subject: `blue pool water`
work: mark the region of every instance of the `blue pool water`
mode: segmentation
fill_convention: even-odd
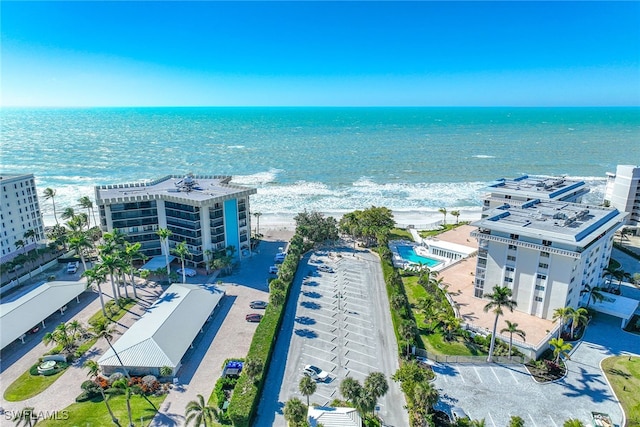
[[[440,261],[433,259],[421,256],[416,254],[412,246],[404,245],[400,245],[396,247],[400,257],[409,262],[416,263],[416,264],[421,263],[428,267],[432,267],[440,263]]]

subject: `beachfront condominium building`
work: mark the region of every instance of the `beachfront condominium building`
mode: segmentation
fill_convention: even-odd
[[[39,205],[35,183],[33,174],[15,175],[2,174],[0,178],[0,187],[1,191],[0,202],[0,236],[1,262],[8,262],[21,253],[26,253],[35,248],[38,241],[45,238],[42,216]]]
[[[228,247],[233,247],[236,258],[248,255],[250,251],[250,231],[249,196],[257,193],[256,189],[229,184],[231,176],[188,176],[167,176],[151,182],[99,186],[95,188],[96,201],[99,208],[102,230],[110,232],[116,229],[124,233],[129,243],[140,242],[142,253],[149,257],[160,255],[165,248],[156,232],[161,228],[170,230],[169,245],[172,249],[177,243],[185,241],[192,256],[185,259],[188,266],[205,267],[207,255]]]
[[[627,225],[640,227],[640,166],[626,165],[618,165],[615,173],[607,173],[607,179],[604,200],[617,209],[622,212],[628,213]]]
[[[535,176],[524,175],[518,178],[510,179],[500,178],[487,187],[488,193],[484,195],[482,217],[487,217],[486,211],[501,206],[506,203],[512,206],[518,206],[531,200],[537,199],[544,200],[557,200],[575,203],[581,203],[582,197],[590,191],[585,182],[580,180],[574,180],[563,177]]]
[[[535,199],[517,206],[505,205],[486,211],[487,216],[473,223],[478,229],[470,234],[478,240],[479,247],[476,266],[474,295],[480,299],[497,285],[510,287],[517,305],[517,310],[546,319],[552,318],[555,309],[567,306],[576,307],[588,297],[579,295],[586,285],[593,287],[601,285],[603,269],[608,266],[613,244],[614,233],[624,222],[626,215],[616,209],[557,201]]]

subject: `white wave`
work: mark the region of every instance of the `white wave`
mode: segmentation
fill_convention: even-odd
[[[472,157],[476,158],[483,159],[495,158],[495,156],[489,155],[473,155]]]
[[[276,181],[277,175],[283,171],[279,169],[270,169],[269,171],[254,173],[256,174],[244,175],[234,175],[231,182],[234,184],[243,185],[251,185],[255,186],[261,184],[271,183]]]

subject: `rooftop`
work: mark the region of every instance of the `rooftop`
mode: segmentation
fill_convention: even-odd
[[[488,190],[494,194],[512,194],[516,192],[530,197],[548,199],[555,199],[561,197],[566,193],[579,189],[585,194],[589,192],[589,189],[584,181],[578,180],[574,180],[563,177],[535,176],[524,175],[518,178],[510,179],[500,178],[494,183],[488,186]]]
[[[477,227],[506,232],[514,234],[538,237],[544,236],[546,240],[563,241],[571,243],[582,242],[589,242],[606,232],[617,223],[621,224],[626,216],[625,212],[621,213],[616,209],[550,200],[543,201],[535,199],[518,206],[511,206],[507,204],[487,211],[488,216],[471,224]]]
[[[96,187],[96,199],[99,204],[108,204],[160,199],[201,206],[234,198],[244,197],[256,193],[257,189],[229,184],[232,176],[195,176],[190,174],[186,176],[170,175],[154,181],[100,186]]]

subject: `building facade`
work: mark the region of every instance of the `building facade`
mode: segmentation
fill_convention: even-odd
[[[0,175],[0,222],[1,226],[0,233],[0,240],[1,262],[9,262],[19,254],[28,252],[37,247],[37,242],[45,238],[43,221],[38,199],[35,182],[33,174],[15,175],[6,175]],[[16,243],[22,241],[25,247],[16,247]],[[29,230],[33,230],[33,235],[29,237]],[[24,233],[28,233],[26,238]]]
[[[517,206],[505,205],[486,211],[484,218],[473,223],[478,229],[470,234],[478,240],[479,247],[476,267],[474,296],[481,298],[497,285],[510,287],[517,305],[517,310],[546,319],[552,318],[555,309],[567,306],[578,307],[587,296],[580,294],[587,284],[592,287],[600,286],[603,269],[608,266],[613,244],[614,233],[624,222],[627,215],[615,209],[549,200],[535,199]]]
[[[604,200],[619,211],[628,213],[627,225],[638,227],[640,226],[640,166],[624,165],[618,165],[615,173],[607,173],[607,179]]]
[[[186,264],[195,267],[204,267],[209,254],[230,247],[234,248],[234,257],[238,258],[248,255],[250,250],[250,229],[249,196],[257,193],[256,189],[229,184],[231,176],[179,176],[171,175],[151,182],[100,186],[95,188],[96,202],[100,212],[101,228],[105,231],[110,232],[116,229],[122,232],[130,243],[141,242],[141,252],[150,257],[162,254],[164,249],[157,232],[161,228],[169,229],[172,233],[169,239],[169,245],[172,249],[177,243],[185,241],[192,256],[185,260]]]
[[[563,177],[535,176],[524,175],[518,178],[510,179],[501,178],[497,180],[492,184],[487,187],[488,192],[483,199],[483,217],[486,217],[485,211],[504,205],[506,203],[512,206],[518,206],[531,200],[537,199],[544,200],[557,200],[575,203],[580,203],[583,196],[591,191],[584,181],[578,180],[573,180]]]

